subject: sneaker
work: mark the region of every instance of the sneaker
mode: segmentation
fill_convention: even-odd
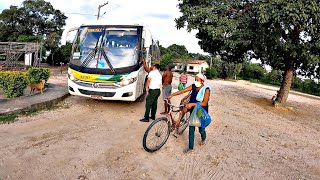
[[[206,145],[206,141],[204,140],[203,139],[200,143],[200,146],[205,146]]]
[[[189,154],[193,153],[193,149],[188,148],[184,150],[184,154]]]
[[[149,122],[149,119],[148,119],[142,118],[144,119],[140,119],[141,122]]]

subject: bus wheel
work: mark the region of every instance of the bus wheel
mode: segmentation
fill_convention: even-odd
[[[142,96],[141,94],[140,97],[139,97],[135,100],[138,102],[143,102],[146,96],[146,92],[143,92]]]
[[[143,102],[146,96],[146,90],[145,86],[147,81],[147,77],[146,76],[144,85],[143,88],[144,86],[143,93],[139,96],[141,97],[139,97],[135,100],[138,102]]]

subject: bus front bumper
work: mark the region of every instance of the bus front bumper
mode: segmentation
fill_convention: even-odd
[[[71,80],[68,77],[68,89],[70,94],[73,95],[86,97],[94,99],[103,100],[112,100],[131,101],[135,101],[136,99],[136,86],[137,82],[135,82],[129,85],[121,87],[115,88],[96,88],[88,86],[88,85],[84,86]]]

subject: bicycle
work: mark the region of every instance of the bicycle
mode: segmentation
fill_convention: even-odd
[[[178,135],[182,134],[189,124],[190,112],[188,111],[181,117],[180,121],[175,128],[175,122],[172,116],[172,113],[180,113],[181,110],[185,105],[186,104],[181,104],[178,106],[176,106],[168,102],[167,98],[165,101],[168,103],[169,107],[169,113],[165,116],[167,117],[161,117],[152,122],[146,130],[144,134],[143,141],[143,146],[146,151],[151,153],[156,151],[160,149],[166,142],[168,139],[171,132],[175,130]],[[174,135],[176,138],[178,137]]]

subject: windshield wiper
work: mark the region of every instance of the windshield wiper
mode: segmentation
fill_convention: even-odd
[[[98,43],[100,38],[98,38],[98,40],[96,42],[95,48],[91,50],[87,57],[86,58],[80,66],[80,70],[84,69],[82,68],[86,66],[87,66],[92,58],[95,57],[95,56],[97,52],[98,48],[97,49]]]
[[[109,59],[106,54],[106,53],[103,48],[105,44],[105,41],[106,43],[104,36],[105,36],[105,32],[102,39],[103,39],[103,41],[100,45],[100,51],[108,65],[110,69],[113,74],[116,74],[115,70],[112,65]],[[101,58],[101,57],[100,55],[99,62]]]
[[[105,52],[103,48],[105,44],[105,40],[104,39],[106,31],[106,28],[104,28],[104,32],[103,33],[98,39],[96,42],[95,48],[92,50],[90,52],[86,58],[80,66],[81,66],[80,68],[81,70],[88,65],[91,59],[95,57],[98,52],[102,53],[100,54],[98,54],[97,62],[97,66],[98,65],[98,61],[102,60],[101,59],[101,55],[102,54],[102,55],[105,59],[110,69],[113,74],[116,74],[115,70],[112,65]],[[99,41],[99,40],[103,42],[100,43],[100,47],[98,47]],[[100,38],[101,37],[103,38]]]
[[[102,54],[104,57],[110,69],[113,74],[116,74],[115,70],[112,65],[105,52],[102,48],[101,50]]]

